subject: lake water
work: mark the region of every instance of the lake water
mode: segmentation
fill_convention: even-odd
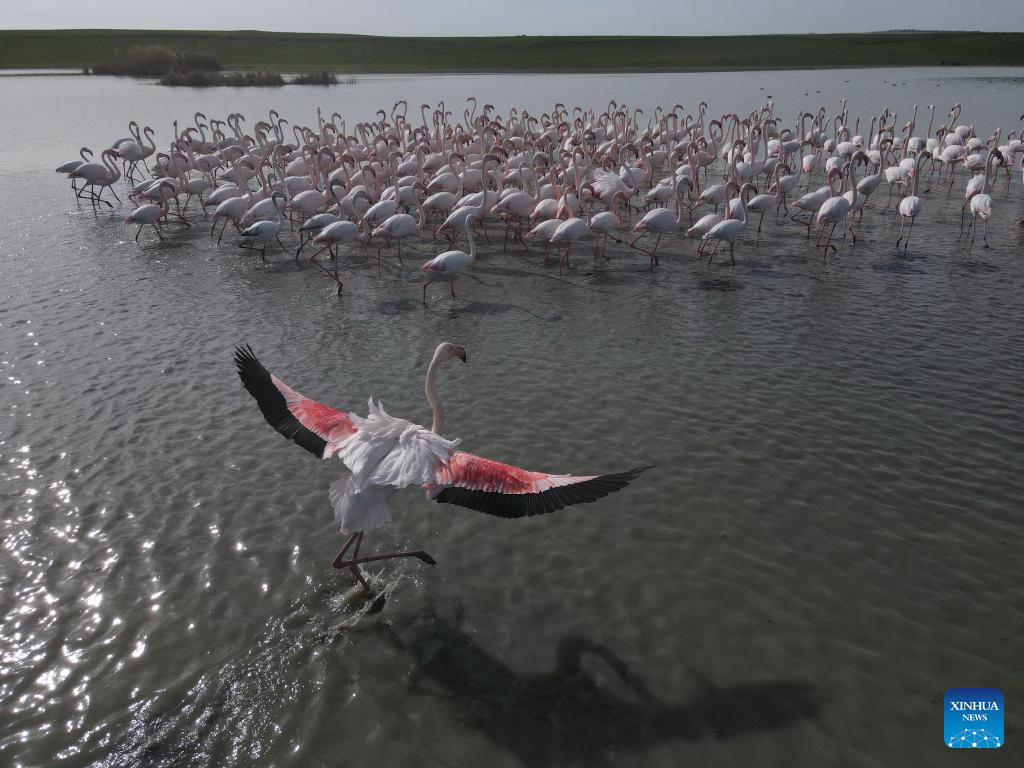
[[[963,176],[950,200],[933,189],[906,255],[894,249],[899,222],[871,205],[858,237],[825,262],[789,221],[739,238],[736,266],[700,264],[689,241],[668,243],[653,274],[642,254],[609,247],[610,261],[594,264],[583,245],[567,277],[518,248],[489,247],[452,301],[442,286],[423,308],[415,260],[377,276],[372,253],[344,256],[344,297],[313,268],[276,252],[265,265],[226,240],[217,248],[202,225],[137,245],[122,224],[125,209],[96,214],[76,202],[54,166],[125,134],[129,119],[152,125],[165,145],[174,119],[242,111],[249,127],[272,107],[293,122],[313,124],[317,104],[353,123],[405,97],[413,107],[442,99],[459,114],[467,96],[541,113],[557,101],[603,108],[611,98],[638,107],[709,102],[709,113],[752,110],[771,95],[786,124],[800,107],[835,110],[844,95],[866,134],[870,115],[889,105],[905,120],[919,102],[918,134],[927,128],[926,104],[937,104],[936,126],[954,101],[983,137],[1020,126],[1024,70],[948,68],[644,75],[360,77],[354,86],[273,89],[169,89],[122,79],[56,76],[0,77],[0,200],[4,212],[0,334],[0,763],[12,766],[548,766],[955,765],[942,739],[943,693],[951,687],[999,687],[1007,697],[1008,745],[986,765],[1018,765],[1022,720],[1024,472],[1024,228],[1020,170],[996,187],[988,250],[957,241]],[[590,473],[657,465],[628,489],[601,502],[530,520],[506,521],[428,502],[415,490],[393,497],[394,525],[368,536],[368,547],[423,546],[439,564],[388,566],[394,592],[381,613],[356,619],[348,577],[328,567],[342,539],[331,527],[326,488],[342,465],[317,461],[274,434],[240,386],[231,362],[233,345],[249,342],[272,370],[311,397],[360,411],[371,393],[396,415],[429,420],[421,382],[431,351],[442,338],[465,345],[470,363],[443,368],[439,384],[452,434],[470,451],[534,468]],[[426,239],[407,248],[426,256],[435,251]]]

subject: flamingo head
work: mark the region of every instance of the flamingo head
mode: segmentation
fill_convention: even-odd
[[[443,342],[435,349],[434,358],[442,362],[452,359],[457,358],[467,363],[467,354],[465,348],[450,342]]]

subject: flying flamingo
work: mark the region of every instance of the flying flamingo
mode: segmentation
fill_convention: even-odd
[[[897,250],[903,238],[903,230],[906,219],[910,218],[910,227],[907,233],[906,243],[904,247],[905,254],[909,244],[914,222],[923,209],[923,202],[917,194],[921,162],[926,157],[930,157],[930,153],[926,150],[917,155],[913,175],[914,176],[912,194],[900,200],[899,211],[901,218],[900,235],[896,245]]]
[[[335,409],[305,397],[271,374],[258,360],[250,347],[236,347],[234,362],[243,385],[255,399],[266,421],[280,433],[319,458],[339,457],[352,474],[330,484],[329,497],[342,533],[350,536],[332,563],[335,568],[349,570],[369,594],[373,591],[358,567],[365,563],[412,556],[431,566],[436,561],[423,550],[400,551],[359,557],[364,533],[382,526],[392,520],[386,501],[399,489],[415,485],[425,488],[429,500],[462,506],[499,517],[519,518],[552,512],[573,504],[593,502],[625,487],[649,467],[640,466],[622,473],[594,476],[562,475],[529,471],[457,450],[460,441],[443,438],[444,410],[435,389],[436,372],[443,363],[456,358],[466,362],[465,348],[445,341],[436,348],[426,374],[425,394],[434,414],[431,429],[389,415],[370,397],[367,417]]]

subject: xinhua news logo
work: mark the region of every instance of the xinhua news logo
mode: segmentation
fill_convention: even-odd
[[[945,709],[944,720],[944,741],[949,748],[998,748],[1004,744],[1004,695],[998,688],[955,688],[947,691],[944,700]]]

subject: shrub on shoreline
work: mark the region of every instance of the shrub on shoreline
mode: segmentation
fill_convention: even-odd
[[[212,54],[178,51],[158,45],[133,46],[125,50],[118,50],[113,61],[92,67],[93,74],[141,77],[161,77],[174,73],[201,71],[206,72],[215,72],[224,69]]]

